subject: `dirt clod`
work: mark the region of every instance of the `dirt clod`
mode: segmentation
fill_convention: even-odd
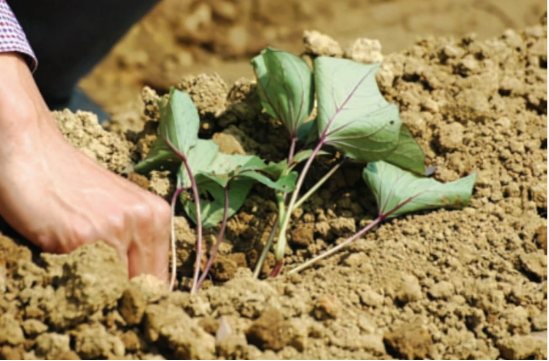
[[[292,245],[304,248],[308,246],[313,243],[314,239],[314,226],[311,224],[305,224],[291,231],[291,237],[290,241]]]
[[[87,359],[108,358],[121,358],[125,353],[124,343],[119,338],[108,333],[104,326],[100,324],[93,324],[89,326],[86,325],[76,332],[75,339],[75,349],[78,354]]]
[[[321,33],[315,30],[310,31],[305,31],[303,37],[303,41],[306,52],[320,56],[327,56],[340,57],[343,55],[343,51],[338,43],[333,39],[329,36]]]
[[[270,308],[263,313],[250,327],[246,332],[246,336],[249,343],[258,347],[262,350],[268,350],[266,349],[277,351],[282,349],[292,341],[290,329],[291,327],[287,321],[286,322],[278,309]]]
[[[429,332],[420,325],[416,324],[406,324],[392,332],[385,334],[383,338],[388,351],[390,353],[396,357],[407,359],[423,359],[428,358],[432,351],[432,340]]]
[[[46,325],[40,321],[35,319],[29,319],[24,321],[21,325],[24,331],[25,335],[29,336],[34,337],[47,331],[48,329],[47,325]]]
[[[117,173],[122,173],[128,170],[131,164],[130,143],[116,134],[106,131],[100,126],[96,115],[92,113],[79,111],[74,114],[68,110],[52,112],[59,127],[63,134],[72,145],[80,150],[105,167]]]
[[[215,260],[212,266],[211,273],[214,278],[218,281],[227,281],[233,278],[237,270],[238,266],[237,262],[227,257],[220,255],[218,255]]]
[[[345,53],[345,57],[352,60],[368,64],[371,63],[377,63],[383,61],[383,56],[381,52],[382,47],[380,42],[377,40],[362,38],[363,39],[358,39],[354,42],[346,49]]]
[[[55,333],[44,333],[37,337],[35,342],[36,344],[36,354],[38,357],[42,357],[49,360],[62,359],[68,355],[71,351],[70,344],[70,339],[68,335],[66,335]]]
[[[0,316],[0,330],[3,330],[0,334],[0,344],[4,344],[17,345],[23,342],[25,338],[24,337],[23,331],[17,320],[10,314],[7,313]]]
[[[203,115],[207,114],[215,116],[219,116],[225,110],[228,87],[221,77],[217,74],[210,75],[200,74],[202,75],[185,77],[181,82],[178,87],[182,91],[188,92],[197,108],[199,112]]]
[[[215,342],[214,338],[197,325],[182,309],[168,303],[168,304],[149,305],[146,309],[145,314],[145,335],[149,341],[169,348],[176,358],[185,359],[211,359],[215,351]]]
[[[124,291],[120,300],[118,308],[120,313],[129,326],[136,325],[140,323],[146,308],[146,299],[142,293],[140,292],[139,288],[131,286]]]
[[[539,248],[543,249],[546,255],[547,253],[547,228],[542,226],[537,229],[535,235],[535,241]]]
[[[524,336],[514,335],[516,336],[505,338],[498,343],[498,347],[503,357],[510,360],[539,359],[545,359],[547,356],[547,348],[546,343],[538,339],[536,339],[530,336]]]
[[[337,298],[331,295],[327,295],[318,299],[316,303],[313,311],[314,317],[318,320],[324,320],[328,318],[336,318],[340,310],[341,305]]]
[[[232,360],[239,360],[248,359],[248,346],[246,338],[242,335],[230,335],[217,344],[216,349],[219,356],[225,359]]]
[[[106,306],[114,306],[121,295],[128,281],[127,271],[120,263],[115,250],[101,241],[92,245],[86,245],[67,255],[48,255],[47,260],[51,265],[58,265],[63,268],[52,300],[44,300],[44,306],[48,311],[48,320],[54,325],[61,328],[76,324]],[[108,278],[109,282],[105,282]]]
[[[442,282],[437,283],[430,288],[429,293],[430,296],[436,299],[442,299],[440,298],[446,299],[450,298],[454,293],[454,287],[451,283],[446,281],[442,281]]]

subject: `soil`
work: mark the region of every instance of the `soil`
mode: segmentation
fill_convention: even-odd
[[[163,94],[184,75],[197,75],[203,73],[218,73],[227,83],[232,84],[242,76],[253,77],[248,60],[268,45],[296,53],[302,51],[301,42],[305,30],[316,29],[330,35],[342,45],[343,51],[351,46],[356,38],[379,39],[387,53],[400,51],[413,45],[418,37],[478,34],[480,39],[497,36],[507,28],[519,29],[537,24],[539,18],[547,9],[546,1],[539,0],[436,0],[288,0],[281,2],[266,0],[163,0],[144,20],[134,26],[97,68],[80,85],[101,105],[118,119],[139,128],[139,106],[138,95],[143,86],[150,86]]]
[[[68,255],[41,254],[4,225],[0,225],[0,356],[4,358],[47,359],[98,358],[301,359],[497,359],[547,359],[547,298],[546,214],[547,202],[547,34],[545,17],[541,24],[521,31],[507,30],[497,37],[482,41],[473,36],[422,39],[404,51],[382,55],[378,41],[361,39],[348,49],[326,35],[310,31],[304,40],[305,58],[328,53],[362,61],[383,60],[378,82],[386,99],[399,105],[402,117],[425,152],[428,164],[436,166],[435,178],[447,182],[477,171],[478,179],[470,205],[464,209],[423,212],[386,222],[345,250],[298,275],[266,280],[254,280],[250,274],[277,212],[271,191],[257,185],[241,210],[231,219],[211,278],[197,296],[191,297],[187,292],[194,255],[194,228],[178,210],[176,226],[179,290],[169,294],[153,276],[141,276],[129,281],[113,250],[102,243],[85,246]],[[270,161],[284,158],[288,145],[282,125],[262,114],[253,82],[242,79],[229,86],[218,75],[204,74],[173,83],[191,94],[201,114],[201,137],[213,137],[226,152],[257,154]],[[339,242],[375,217],[375,202],[360,177],[361,166],[350,165],[342,168],[310,201],[294,213],[286,262],[287,269]],[[96,118],[88,113],[55,112],[59,125],[70,142],[112,170],[165,197],[172,193],[171,174],[158,172],[148,177],[133,175],[130,167],[150,150],[158,115],[155,90],[144,88],[142,114],[132,131],[114,119],[106,131],[95,124]],[[325,164],[319,164],[311,173],[311,182],[322,174]],[[206,231],[205,244],[210,248],[216,229]],[[272,256],[262,271],[264,277],[274,265]]]

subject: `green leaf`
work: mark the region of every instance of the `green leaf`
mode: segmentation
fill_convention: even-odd
[[[135,171],[141,173],[146,173],[152,170],[160,168],[167,163],[174,162],[180,162],[180,160],[167,145],[164,139],[169,140],[172,145],[182,153],[186,155],[189,151],[198,141],[199,119],[197,110],[189,95],[178,90],[172,87],[170,91],[170,95],[166,105],[163,100],[159,100],[160,116],[158,131],[159,136],[144,160],[143,160],[135,166]]]
[[[169,148],[165,141],[160,138],[157,138],[146,157],[134,167],[134,171],[141,174],[146,174],[153,170],[167,168],[173,165],[178,165],[181,163],[181,159]]]
[[[272,178],[277,179],[283,175],[287,170],[288,164],[286,159],[283,160],[279,162],[269,162],[269,163],[266,167],[262,169],[262,172],[271,176]]]
[[[290,53],[267,48],[251,60],[258,82],[258,90],[262,105],[270,116],[279,120],[284,124],[292,136],[296,136],[301,123],[306,119],[312,111],[314,103],[314,92],[313,77],[310,67],[300,58]]]
[[[210,170],[210,166],[219,153],[219,147],[211,140],[198,139],[194,147],[192,147],[186,155],[188,164],[192,172],[195,176],[201,172],[206,172]],[[185,167],[181,166],[179,172],[183,187],[191,187],[191,182]]]
[[[257,172],[248,170],[249,171],[239,172],[231,176],[221,175],[220,176],[211,174],[201,173],[196,176],[197,183],[201,187],[205,185],[209,187],[214,183],[223,188],[227,186],[230,186],[235,182],[242,180],[250,180],[259,182],[277,191],[284,192],[291,192],[295,187],[295,183],[298,176],[296,172],[291,172],[290,174],[280,177],[278,180],[274,181],[265,175]]]
[[[167,105],[163,105],[161,101],[159,105],[160,111],[160,122],[158,130],[160,137],[169,140],[174,147],[185,155],[196,143],[198,138],[199,122],[200,124],[198,112],[189,95],[172,87],[170,90],[170,97]]]
[[[312,154],[313,150],[311,149],[308,149],[300,151],[294,155],[293,161],[294,165],[295,165],[307,160]],[[319,150],[316,155],[317,156],[326,155],[331,154],[327,152],[322,150]]]
[[[314,142],[318,140],[317,122],[315,118],[314,120],[308,121],[301,124],[298,129],[297,136],[298,140],[306,143],[304,144],[309,144]]]
[[[385,215],[389,217],[396,217],[410,212],[441,207],[448,207],[455,208],[465,206],[470,200],[477,174],[472,174],[464,178],[448,183],[442,183],[430,178],[421,177],[413,173],[401,169],[388,163],[381,161],[369,163],[363,172],[363,177],[368,185],[375,195],[380,215]]]
[[[380,64],[362,64],[350,60],[327,57],[317,57],[314,62],[314,73],[317,92],[318,110],[318,129],[319,135],[328,127],[326,142],[343,152],[350,158],[368,162],[381,160],[389,156],[398,143],[400,131],[402,123],[397,106],[386,101],[381,94],[378,88],[375,77]]]
[[[223,188],[236,180],[246,179],[250,180],[257,181],[275,190],[279,191],[288,192],[293,190],[297,177],[297,173],[293,172],[287,175],[279,174],[278,169],[273,170],[273,165],[266,165],[259,157],[251,155],[231,155],[222,153],[218,153],[213,161],[208,167],[195,175],[196,182],[199,186],[212,182],[216,183]],[[271,180],[268,175],[276,174],[276,181]]]
[[[425,155],[405,124],[402,124],[400,131],[400,135],[398,143],[396,147],[389,156],[384,159],[385,161],[423,176],[427,175],[424,162],[425,162]]]
[[[193,172],[199,190],[201,194],[201,207],[203,227],[212,227],[222,220],[224,207],[224,188],[228,186],[230,201],[228,216],[232,216],[243,204],[254,182],[260,182],[277,191],[288,192],[294,189],[297,178],[297,172],[292,172],[286,175],[282,175],[286,168],[285,164],[272,163],[267,166],[258,156],[248,155],[231,155],[218,152],[218,148],[213,141],[200,140],[189,152],[188,159],[190,167]],[[186,212],[196,223],[196,212],[194,204],[189,198],[181,197]],[[188,186],[186,182],[190,183],[185,167],[181,167],[180,175],[184,186]],[[269,175],[276,179],[272,180]]]
[[[201,193],[207,196],[200,199],[202,224],[206,228],[216,226],[223,219],[224,207],[224,189],[214,182],[210,182],[202,185],[200,188]],[[229,190],[229,204],[228,217],[233,216],[244,203],[249,192],[253,186],[254,180],[245,180],[231,182]],[[187,214],[193,221],[196,225],[196,209],[194,203],[187,199],[184,203],[184,209]]]

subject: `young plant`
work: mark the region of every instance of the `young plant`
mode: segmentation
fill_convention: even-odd
[[[284,209],[279,211],[280,221],[275,227],[279,226],[278,237],[275,253],[277,264],[272,275],[276,276],[281,271],[286,243],[286,235],[292,211],[297,208],[299,193],[309,170],[316,156],[320,154],[324,146],[331,146],[353,160],[364,162],[386,161],[421,175],[425,174],[424,154],[400,119],[398,108],[384,99],[377,86],[375,79],[379,64],[361,64],[349,60],[326,57],[319,57],[314,60],[313,74],[314,84],[301,89],[295,89],[303,84],[295,79],[304,79],[305,70],[296,73],[298,63],[303,70],[307,65],[303,60],[280,51],[266,50],[252,60],[258,81],[259,94],[263,104],[269,114],[281,120],[288,129],[291,137],[290,156],[294,147],[296,135],[301,133],[300,140],[316,140],[316,145],[311,152],[301,172],[294,190],[287,205],[280,201]],[[287,121],[289,115],[272,109],[301,109],[296,100],[311,99],[316,88],[317,108],[317,116],[314,120],[298,125],[297,133],[295,124]],[[324,177],[307,194],[307,198],[330,177]],[[273,230],[266,247],[270,247],[276,231]],[[288,94],[307,94],[300,97],[287,96]],[[262,265],[258,264],[255,274]]]
[[[202,217],[206,226],[219,224],[219,208],[223,207],[221,218],[221,227],[216,242],[210,252],[210,256],[198,282],[197,288],[199,289],[206,278],[216,256],[219,247],[222,241],[228,218],[238,210],[244,202],[254,182],[259,182],[278,192],[288,192],[293,190],[297,176],[296,172],[291,172],[286,175],[279,175],[278,165],[274,164],[268,165],[256,156],[242,155],[230,155],[219,153],[211,165],[212,172],[205,171],[197,174],[196,180],[201,192],[210,197],[201,199],[203,213]],[[187,214],[194,220],[196,216],[193,207],[188,207]],[[269,176],[278,179],[273,181]]]
[[[468,203],[471,196],[476,178],[476,173],[455,181],[444,184],[433,179],[422,177],[385,162],[369,163],[363,172],[363,177],[375,196],[378,207],[378,217],[354,235],[338,245],[316,257],[291,270],[289,274],[296,273],[333,254],[345,247],[372,229],[385,219],[401,216],[407,213],[422,210],[444,207],[460,208]]]
[[[259,182],[279,192],[287,192],[293,189],[297,175],[286,163],[272,163],[268,165],[256,156],[244,155],[230,155],[219,152],[218,146],[211,140],[198,139],[199,118],[196,108],[187,94],[172,88],[168,102],[160,102],[160,121],[158,131],[159,136],[146,158],[135,167],[135,171],[143,173],[162,167],[179,166],[177,174],[177,186],[172,198],[172,271],[170,289],[174,287],[176,273],[174,215],[177,200],[181,197],[186,213],[197,224],[197,259],[195,263],[191,293],[196,293],[205,279],[217,253],[218,248],[223,238],[228,218],[242,206],[254,182]],[[221,222],[220,230],[217,240],[210,253],[210,257],[201,276],[200,274],[200,261],[202,257],[202,228],[215,226]],[[183,190],[192,189],[192,200]]]
[[[160,119],[158,129],[158,137],[146,158],[134,168],[136,172],[143,172],[151,170],[158,164],[175,161],[175,155],[179,158],[185,168],[188,169],[192,183],[192,189],[195,199],[198,199],[198,190],[187,160],[185,156],[196,143],[198,138],[192,134],[197,134],[199,127],[199,117],[190,97],[186,94],[172,88],[167,102],[159,101]],[[178,181],[178,186],[172,199],[172,234],[171,238],[172,254],[172,267],[170,283],[170,290],[174,289],[176,273],[175,243],[173,217],[177,197],[183,190]],[[197,255],[201,253],[201,245],[202,231],[201,227],[198,227]],[[196,201],[197,213],[200,213],[200,203]]]
[[[306,139],[314,122],[306,122],[314,108],[314,95],[313,74],[310,67],[300,58],[290,53],[267,48],[251,61],[257,78],[257,87],[263,107],[270,116],[281,121],[288,132],[290,140],[290,147],[286,163],[289,168],[294,166],[299,162],[294,162],[297,141]],[[277,197],[279,209],[279,215],[274,224],[265,247],[256,265],[254,276],[257,278],[274,239],[279,224],[278,220],[283,218],[285,210],[285,202],[287,193],[277,193]],[[310,156],[313,152],[309,152],[301,161]],[[302,151],[301,155],[306,154]]]

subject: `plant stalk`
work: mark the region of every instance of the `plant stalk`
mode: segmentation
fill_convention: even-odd
[[[196,212],[197,234],[196,256],[195,267],[191,289],[191,294],[195,294],[197,292],[197,288],[196,288],[198,281],[202,256],[202,227],[201,214],[200,199],[198,189],[195,178],[189,165],[186,156],[181,152],[165,137],[164,140],[172,151],[181,159],[184,165],[190,180],[195,204]]]
[[[285,202],[287,197],[287,193],[284,193],[282,196],[278,193],[276,194],[278,203],[279,213],[275,219],[274,223],[265,246],[263,249],[259,259],[254,270],[253,276],[256,280],[258,278],[266,258],[273,244],[275,235],[279,227],[280,222],[283,218],[283,213],[285,209]],[[297,141],[297,136],[292,134],[288,158],[288,165],[292,163],[295,153],[295,149]]]
[[[267,241],[257,262],[254,271],[253,277],[257,279],[258,278],[266,258],[272,246],[277,229],[278,230],[280,222],[285,206],[286,193],[284,194],[277,193],[277,197],[279,213],[276,217],[273,225],[268,237]]]
[[[283,258],[276,263],[276,264],[273,270],[269,276],[270,277],[276,277],[281,273],[283,266],[284,262]]]
[[[254,271],[253,276],[255,279],[259,278],[260,273],[266,258],[272,246],[277,229],[278,231],[279,222],[279,218],[277,214],[273,226],[269,234],[269,236],[260,256],[256,264]]]
[[[288,158],[288,165],[292,163],[293,162],[293,158],[295,153],[295,149],[297,140],[297,136],[293,135],[291,138],[290,148]]]
[[[222,222],[218,236],[216,242],[212,248],[209,259],[206,264],[202,274],[198,281],[197,290],[200,289],[208,274],[212,266],[224,236],[227,224],[228,219],[229,203],[229,183],[224,189],[224,210]]]
[[[334,113],[327,123],[319,138],[319,141],[305,165],[298,179],[296,186],[294,190],[283,221],[279,233],[276,252],[275,251],[276,260],[281,261],[284,256],[284,252],[286,244],[286,233],[291,216],[291,212],[294,208],[301,188],[312,163],[318,153],[326,141],[329,129],[339,114],[345,107],[348,102],[352,97],[360,85],[367,76],[363,76],[344,101],[339,105]]]
[[[275,255],[277,261],[282,260],[284,256],[284,252],[286,244],[286,231],[288,227],[291,216],[291,210],[293,210],[296,203],[299,192],[304,182],[305,177],[314,159],[319,151],[323,145],[325,140],[324,133],[323,135],[307,161],[299,177],[294,190],[282,222],[279,233]]]
[[[169,288],[170,292],[174,290],[176,279],[176,271],[177,267],[176,260],[177,260],[176,255],[176,248],[175,225],[175,211],[177,199],[180,194],[184,188],[180,185],[175,191],[172,197],[171,202],[172,213],[171,220],[171,246],[172,250],[171,269],[171,276]]]
[[[292,274],[297,273],[313,264],[318,261],[327,257],[333,254],[359,238],[372,229],[381,222],[388,218],[395,212],[407,204],[414,200],[416,196],[412,196],[396,205],[395,207],[387,212],[378,215],[378,217],[365,227],[357,233],[340,244],[325,252],[297,267],[288,272],[288,274]]]
[[[304,195],[297,201],[292,210],[292,212],[297,209],[301,207],[302,204],[306,201],[325,183],[346,161],[346,157],[344,159],[336,164]]]
[[[337,252],[365,234],[385,219],[385,215],[380,215],[360,231],[340,244],[325,252],[319,255],[297,267],[288,272],[288,274],[292,274],[297,273],[306,268],[310,266],[318,261],[323,259]]]
[[[254,278],[258,278],[263,264],[271,247],[274,240],[275,233],[278,229],[280,224],[280,220],[284,219],[283,209],[284,211],[284,203],[279,203],[279,214],[275,220],[273,227],[270,232],[268,240],[256,265],[254,272]],[[297,209],[306,201],[335,173],[347,159],[345,159],[338,163],[322,178],[303,196],[297,201],[292,210],[292,212]],[[274,277],[278,274],[272,274],[269,276]],[[279,272],[281,269],[279,267]]]

